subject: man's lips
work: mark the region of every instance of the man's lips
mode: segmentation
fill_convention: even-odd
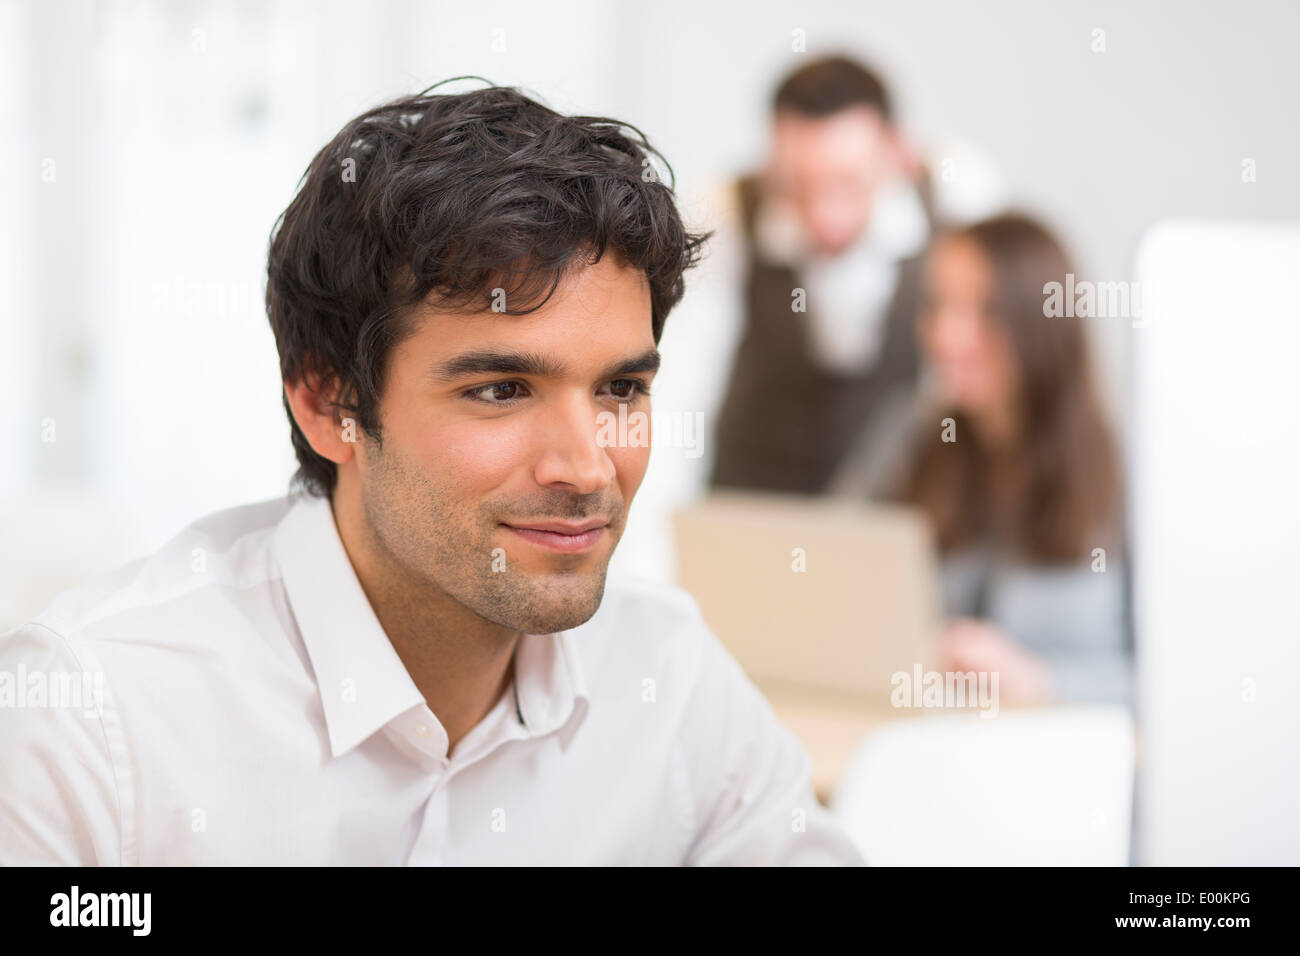
[[[590,519],[579,523],[551,521],[537,522],[502,523],[504,527],[528,541],[561,553],[577,553],[588,550],[596,545],[606,533],[608,523],[607,519]]]

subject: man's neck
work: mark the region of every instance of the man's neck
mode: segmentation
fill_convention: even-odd
[[[521,635],[485,620],[425,581],[413,580],[384,556],[366,527],[358,526],[335,509],[335,519],[343,545],[365,593],[385,633],[429,707],[447,732],[449,757],[457,744],[487,715],[511,685],[514,677],[514,654]]]

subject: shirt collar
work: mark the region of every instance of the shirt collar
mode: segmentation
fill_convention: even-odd
[[[561,742],[565,750],[578,728],[585,720],[589,706],[589,697],[585,681],[580,668],[574,636],[570,630],[553,634],[521,636],[515,655],[515,686],[517,715],[531,737],[561,731]]]
[[[403,713],[426,702],[382,628],[364,592],[339,536],[328,499],[304,494],[296,499],[274,533],[274,549],[288,600],[316,676],[333,755],[337,757],[354,748]],[[517,716],[531,737],[563,729],[560,741],[566,749],[590,705],[571,631],[545,635],[522,635],[516,651],[514,690]]]

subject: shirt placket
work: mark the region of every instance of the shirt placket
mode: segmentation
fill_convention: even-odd
[[[434,762],[431,793],[425,804],[420,824],[407,865],[443,865],[449,835],[450,821],[449,788],[453,779],[471,766],[485,759],[507,742],[528,738],[530,734],[518,716],[517,698],[513,687],[487,718],[461,741],[451,758],[445,758],[447,735],[426,704],[421,709],[437,731],[428,733],[428,741],[437,738],[436,749],[416,746]],[[413,727],[426,719],[422,716],[412,722]]]

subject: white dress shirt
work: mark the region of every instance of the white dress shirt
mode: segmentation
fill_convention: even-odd
[[[292,497],[222,511],[190,526],[155,554],[61,596],[33,622],[0,637],[0,864],[186,865],[191,864],[858,864],[864,861],[811,793],[807,754],[706,626],[693,599],[676,588],[610,577],[597,615],[566,633],[523,636],[516,652],[514,681],[486,717],[447,756],[448,738],[384,633],[352,570],[325,499]],[[85,675],[91,697],[78,699],[70,676]]]

